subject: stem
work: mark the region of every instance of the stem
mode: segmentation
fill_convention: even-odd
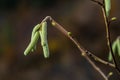
[[[104,4],[96,0],[90,0],[96,3],[101,6]]]
[[[103,73],[99,67],[95,65],[95,64],[88,56],[86,51],[88,51],[82,47],[77,40],[73,37],[71,33],[66,30],[59,24],[49,16],[48,16],[42,21],[49,19],[54,27],[56,28],[66,36],[77,46],[82,55],[93,67],[96,71],[98,71],[105,80],[108,80],[107,76]]]
[[[117,62],[114,55],[112,48],[112,45],[110,39],[111,41],[110,36],[110,29],[109,31],[110,21],[108,19],[105,11],[104,0],[103,0],[101,4],[99,1],[95,0],[90,0],[96,3],[101,6],[104,18],[106,30],[106,35],[107,43],[109,50],[111,53],[113,59],[114,67],[117,71],[119,74],[120,76],[120,69],[118,67]]]
[[[90,52],[88,51],[86,51],[87,55],[94,59],[94,60],[99,62],[105,65],[115,68],[115,65],[104,60],[96,56]]]
[[[50,16],[48,16],[42,21],[43,22],[43,21],[47,21],[47,20],[54,21],[55,23],[57,23],[57,26],[61,26],[61,27],[56,27],[57,29],[60,30],[61,32],[64,33],[66,36],[69,36],[70,39],[72,39],[73,42],[75,40],[75,42],[74,42],[77,45],[78,48],[80,47],[80,48],[84,49],[85,53],[96,61],[100,62],[101,63],[105,65],[110,66],[110,67],[115,68],[115,65],[111,63],[108,62],[96,56],[87,50],[85,49],[78,43],[78,41],[75,39],[73,37],[72,35],[68,35],[70,33],[64,29],[62,26],[58,24],[57,22],[55,22],[55,20],[52,19]],[[70,36],[72,36],[70,37]],[[72,37],[72,38],[71,38]]]
[[[101,71],[99,67],[96,66],[93,62],[93,60],[92,62],[88,56],[87,56],[85,57],[94,68],[94,69],[100,73],[103,77],[105,80],[108,80],[108,77]]]
[[[109,50],[111,53],[113,60],[114,65],[115,63],[115,68],[120,75],[120,69],[118,67],[117,62],[114,55],[112,48],[112,45],[110,39],[111,41],[110,36],[110,30],[109,26],[110,26],[108,18],[107,18],[104,6],[101,6],[104,18],[106,31],[106,35],[107,43]]]

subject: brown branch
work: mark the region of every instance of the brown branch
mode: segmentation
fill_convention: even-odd
[[[112,64],[115,69],[116,69],[119,74],[120,74],[120,69],[118,67],[117,62],[114,55],[112,48],[112,45],[110,39],[111,41],[110,36],[110,29],[109,31],[110,22],[107,16],[105,11],[104,0],[103,0],[101,4],[99,1],[95,0],[90,0],[96,3],[101,6],[104,18],[106,31],[106,35],[107,43],[109,50],[111,53],[113,60],[114,64]],[[107,62],[107,64],[108,64],[108,63]]]
[[[82,55],[94,68],[96,70],[102,75],[105,80],[108,80],[107,76],[101,71],[101,69],[94,64],[92,60],[91,62],[91,60],[87,55],[86,50],[81,46],[80,45],[76,39],[71,35],[73,34],[68,34],[70,33],[66,30],[59,24],[51,18],[52,23],[55,23],[53,26],[57,28],[59,30],[65,35],[77,46],[80,51]]]
[[[105,65],[107,65],[111,67],[115,68],[115,65],[104,60],[96,56],[87,50],[86,50],[82,47],[79,45],[78,41],[76,41],[78,45],[76,46],[80,47],[79,46],[85,50],[85,53],[96,61],[97,61]],[[67,35],[71,32],[67,32],[64,28],[60,27],[59,28],[59,30],[67,36],[69,36]],[[49,20],[52,21],[54,20],[49,16],[48,16],[41,22]],[[56,24],[59,26],[60,26],[62,25]],[[71,36],[73,35],[68,35]],[[74,40],[76,40],[75,38]],[[55,20],[54,21],[55,23]],[[57,22],[56,21],[56,23],[57,23]],[[56,26],[56,28],[57,28],[57,27]],[[73,37],[72,36],[72,38],[73,38]]]
[[[111,53],[113,60],[114,65],[115,63],[115,68],[120,75],[120,69],[118,67],[117,62],[112,49],[112,44],[110,40],[111,40],[110,37],[110,27],[109,29],[110,25],[109,23],[110,23],[107,16],[106,15],[105,9],[104,6],[101,6],[104,18],[106,31],[106,35],[107,43],[109,50]]]
[[[94,68],[94,69],[100,73],[103,77],[105,80],[108,80],[108,76],[107,76],[101,71],[99,67],[96,66],[93,62],[93,60],[92,62],[88,56],[85,56],[85,57]]]
[[[100,2],[96,0],[91,0],[91,1],[96,3],[101,6],[103,6],[103,3]]]
[[[94,59],[96,61],[108,66],[115,68],[115,65],[104,60],[96,56],[90,52],[88,51],[86,51],[87,55]]]
[[[108,80],[107,76],[102,72],[100,68],[96,66],[94,62],[89,58],[86,51],[88,51],[84,49],[79,43],[72,35],[72,34],[63,28],[64,27],[59,24],[53,19],[49,16],[48,16],[42,21],[45,21],[49,19],[54,27],[56,28],[66,36],[77,46],[82,55],[93,67],[96,71],[98,71],[105,80]],[[114,66],[108,65],[112,67]],[[100,61],[99,59],[98,61]],[[94,57],[95,57],[95,56],[94,55]]]

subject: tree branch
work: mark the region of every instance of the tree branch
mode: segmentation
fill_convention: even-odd
[[[108,27],[110,27],[109,23],[110,23],[106,15],[105,9],[104,6],[101,6],[104,18],[105,25],[106,31],[106,35],[107,43],[109,50],[111,53],[113,60],[114,65],[115,63],[115,68],[120,75],[120,69],[118,67],[117,62],[112,49],[112,45],[110,39],[111,41],[110,36],[110,28]]]
[[[56,27],[56,28],[66,35],[67,37],[68,35],[68,34],[70,35],[69,36],[71,36],[73,39],[77,41],[75,42],[77,45],[78,48],[79,46],[83,49],[84,49],[85,53],[96,61],[97,61],[105,65],[115,68],[115,65],[104,60],[96,56],[87,50],[85,49],[81,46],[79,45],[78,41],[72,37],[72,35],[71,35],[69,33],[71,32],[68,32],[61,27],[59,27],[59,30],[58,27]],[[54,20],[49,16],[48,16],[41,22],[49,20],[54,22],[58,24],[57,26],[61,26],[62,25],[60,25]],[[69,38],[72,39],[70,37]],[[54,23],[53,22],[53,24],[54,24]]]
[[[104,60],[96,56],[90,52],[88,51],[86,51],[87,55],[94,59],[96,61],[108,66],[115,68],[115,65]]]
[[[41,22],[46,21],[49,19],[54,27],[56,28],[66,36],[75,44],[81,53],[84,58],[91,64],[96,71],[98,71],[105,80],[108,80],[108,77],[102,72],[100,68],[96,66],[94,62],[87,56],[90,55],[90,52],[89,52],[81,46],[77,40],[75,39],[71,33],[72,32],[69,32],[63,28],[64,27],[59,24],[53,19],[49,16],[48,16]],[[105,64],[106,62],[97,57],[92,55],[92,57],[96,58],[97,60],[98,58],[98,62],[99,61],[104,64]],[[108,64],[110,65],[108,66],[114,67],[114,65],[110,64],[111,63],[106,63]],[[86,51],[87,51],[87,52],[86,53]],[[88,53],[89,53],[89,54],[88,55]]]
[[[91,0],[91,1],[96,3],[101,6],[103,6],[103,3],[100,2],[96,0]]]
[[[112,50],[112,44],[111,44],[111,41],[110,41],[111,39],[110,39],[110,30],[109,30],[110,22],[107,16],[105,11],[104,0],[102,1],[102,3],[96,0],[90,0],[94,2],[101,6],[101,8],[103,13],[103,16],[104,16],[105,28],[106,28],[106,39],[107,39],[107,44],[110,52],[110,51],[113,59],[113,62],[114,64],[112,64],[112,65],[117,71],[120,74],[120,69],[118,68],[117,62],[114,55],[113,50]],[[101,61],[100,61],[101,62]],[[110,65],[111,65],[111,64]]]

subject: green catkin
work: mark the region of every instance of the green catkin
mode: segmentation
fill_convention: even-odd
[[[35,46],[39,38],[39,32],[36,32],[28,46],[24,52],[24,55],[26,55],[31,52],[31,51]]]
[[[37,24],[33,29],[31,37],[31,42],[35,34],[40,28],[41,24]],[[36,45],[31,51],[33,52],[36,48]]]
[[[104,0],[105,4],[105,9],[107,17],[109,17],[110,12],[111,8],[111,0]]]
[[[31,39],[31,41],[33,37],[38,30],[39,30],[41,25],[39,24],[37,24],[33,29]]]
[[[110,61],[112,61],[112,57],[111,52],[109,52],[108,59]]]
[[[112,47],[113,53],[116,54],[117,53],[120,57],[120,38],[119,37],[113,42]],[[111,61],[112,61],[112,57],[111,53],[109,53],[108,60]]]
[[[44,57],[47,58],[49,57],[49,50],[47,38],[47,22],[46,21],[42,23],[42,27],[39,31],[41,39],[41,44],[43,49]]]
[[[117,47],[118,51],[118,55],[120,56],[120,37],[118,37]]]
[[[117,41],[115,40],[112,45],[112,49],[114,54],[116,53],[117,43]],[[112,61],[112,56],[110,51],[109,53],[108,60],[111,61]]]

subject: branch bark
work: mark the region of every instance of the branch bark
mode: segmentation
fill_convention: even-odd
[[[101,72],[103,71],[97,66],[96,65],[88,56],[89,55],[90,55],[94,58],[98,60],[96,61],[102,62],[100,63],[106,64],[112,67],[113,67],[115,66],[99,58],[94,55],[91,55],[93,54],[89,52],[81,46],[79,42],[75,39],[71,33],[72,32],[69,32],[63,28],[64,27],[59,24],[53,19],[49,16],[48,16],[41,22],[45,21],[50,20],[53,26],[61,32],[71,40],[77,47],[81,53],[82,56],[92,65],[95,70],[99,72],[104,79],[104,80],[108,80],[108,77],[103,73],[105,72]]]
[[[112,45],[110,37],[110,27],[109,29],[110,25],[110,22],[106,14],[104,2],[104,0],[103,0],[101,4],[99,1],[95,0],[90,0],[98,4],[98,6],[99,4],[102,10],[105,24],[106,34],[107,43],[109,50],[111,53],[113,60],[113,64],[114,62],[113,66],[117,71],[119,74],[120,76],[120,70],[117,64],[117,62],[112,49]]]
[[[115,68],[120,75],[120,69],[118,67],[116,59],[112,49],[112,45],[110,35],[110,27],[108,18],[107,18],[104,6],[101,6],[104,18],[105,25],[106,31],[106,35],[107,43],[109,50],[111,53],[113,60],[113,62],[115,66]]]

